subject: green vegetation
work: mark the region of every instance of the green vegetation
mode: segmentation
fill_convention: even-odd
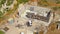
[[[0,10],[0,19],[3,15],[3,14]]]
[[[47,2],[47,0],[42,0],[43,2]]]
[[[7,1],[5,0],[0,0],[0,8],[2,7],[2,3],[3,4]]]
[[[9,15],[14,12],[15,12],[15,11],[17,8],[18,6],[16,5],[18,4],[14,5],[14,9],[11,10],[9,7],[4,8],[2,13],[1,9],[0,12],[0,20],[2,20],[6,18],[9,18]],[[7,13],[7,15],[5,15],[3,14]]]
[[[8,7],[6,8],[4,8],[2,13],[2,11],[0,11],[0,18],[2,18],[4,14],[10,10]]]
[[[4,10],[2,11],[7,12],[10,10],[7,6],[5,9],[4,7]]]
[[[12,9],[8,7],[3,9],[3,13],[0,9],[0,21],[5,20],[3,19],[8,19],[11,14],[15,13],[16,9],[17,9],[19,4],[21,3],[25,3],[29,1],[27,0],[16,0],[17,2],[17,4],[14,4],[14,8]],[[14,0],[8,0],[7,1],[6,5],[9,6],[13,3]],[[0,1],[0,6],[1,8],[3,3],[4,4],[3,2],[1,3]],[[6,15],[3,14],[7,13],[6,14]],[[1,2],[2,0],[0,0]],[[7,0],[4,0],[5,1]]]
[[[47,7],[51,8],[56,11],[60,11],[60,5],[59,7],[60,3],[60,0],[50,0],[52,1],[48,0],[39,0],[38,3],[39,6]]]
[[[56,4],[60,4],[60,0],[56,0]]]
[[[29,1],[30,0],[17,0],[18,4],[21,3],[25,3]]]
[[[57,2],[56,3],[56,4],[60,4],[60,1],[59,1]]]
[[[60,9],[60,7],[58,6],[52,7],[53,10],[57,10]]]
[[[4,4],[6,1],[7,0],[0,0],[0,5]]]
[[[7,4],[5,5],[10,6],[12,4],[14,0],[7,0]]]
[[[38,5],[43,6],[48,6],[48,1],[46,0],[39,0],[38,3]]]
[[[0,30],[0,34],[6,34],[4,32]]]

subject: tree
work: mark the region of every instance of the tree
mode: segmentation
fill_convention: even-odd
[[[0,10],[0,18],[1,18],[3,14]]]
[[[17,0],[18,3],[25,3],[29,1],[30,0]]]
[[[60,4],[60,1],[58,0],[56,0],[56,4]]]
[[[0,34],[6,34],[4,32],[0,30]]]
[[[6,5],[8,6],[12,4],[14,0],[7,0],[7,4]]]
[[[3,4],[7,1],[5,0],[0,0],[0,8],[2,7],[2,3]]]

